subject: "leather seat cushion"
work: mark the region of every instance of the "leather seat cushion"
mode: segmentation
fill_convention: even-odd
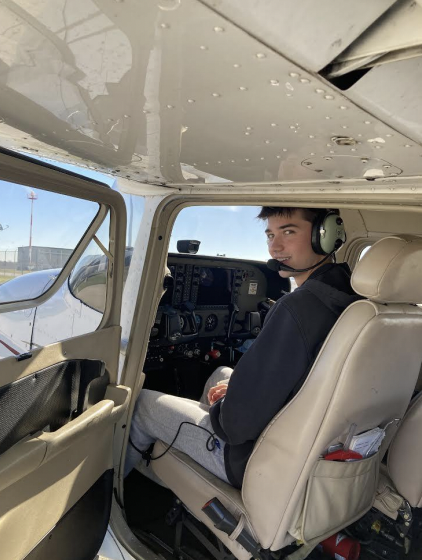
[[[175,494],[181,498],[185,506],[202,522],[213,531],[228,549],[240,560],[248,560],[252,555],[235,541],[230,540],[227,534],[216,529],[208,517],[200,509],[211,499],[215,497],[239,520],[242,514],[247,518],[246,511],[243,504],[240,491],[220,479],[205,469],[184,453],[173,448],[161,458],[150,463],[155,474],[163,480]],[[165,451],[168,445],[158,440],[154,446],[153,457],[157,456]],[[255,536],[248,520],[245,526],[251,535]]]

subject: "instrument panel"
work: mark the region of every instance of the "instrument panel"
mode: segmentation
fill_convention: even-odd
[[[268,306],[265,302],[270,298],[276,300],[286,291],[290,291],[290,281],[282,278],[267,268],[265,263],[261,262],[180,254],[170,254],[167,263],[172,281],[166,283],[166,291],[160,302],[154,326],[151,332],[150,347],[165,346],[188,343],[202,339],[237,341],[256,337],[260,331]]]
[[[166,292],[161,304],[170,304],[177,307],[188,300],[198,307],[207,306],[225,306],[237,302],[241,286],[250,277],[248,290],[250,294],[256,295],[258,287],[258,280],[252,280],[255,276],[255,271],[236,268],[201,266],[197,264],[175,264],[169,266],[170,273],[174,280],[174,287]]]

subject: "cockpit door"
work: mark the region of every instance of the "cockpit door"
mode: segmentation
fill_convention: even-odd
[[[52,300],[66,283],[71,271],[81,259],[105,219],[109,220],[109,245],[103,248],[107,259],[106,293],[97,328],[87,333],[57,341],[25,352],[17,351],[0,361],[0,557],[10,560],[91,560],[96,555],[106,532],[110,514],[114,473],[118,459],[113,459],[113,440],[116,423],[124,413],[130,397],[130,390],[117,384],[117,376],[120,341],[120,315],[125,251],[126,213],[122,197],[107,186],[51,166],[3,151],[0,155],[0,188],[3,202],[7,185],[28,187],[40,193],[37,216],[43,216],[40,207],[53,193],[95,203],[96,209],[81,237],[75,241],[73,249],[53,282],[30,299],[9,290],[12,296],[0,303],[0,332],[3,314],[8,315],[17,310],[36,309]],[[54,244],[54,231],[48,231],[50,219],[39,217],[38,227],[45,228],[50,245]],[[30,270],[21,270],[26,274],[38,274]]]

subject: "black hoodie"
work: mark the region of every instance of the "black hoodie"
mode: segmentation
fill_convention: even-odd
[[[226,396],[210,407],[211,422],[216,435],[225,442],[225,466],[229,482],[240,489],[247,462],[257,439],[271,420],[301,387],[327,335],[340,315],[348,305],[360,298],[350,287],[350,270],[347,264],[336,264],[330,263],[317,268],[302,285],[293,292],[280,298],[269,311],[260,334],[254,343],[239,361],[230,379]]]

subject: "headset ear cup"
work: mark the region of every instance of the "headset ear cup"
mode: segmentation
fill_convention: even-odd
[[[312,248],[315,253],[323,255],[327,255],[334,252],[340,248],[346,239],[343,221],[341,217],[334,211],[328,211],[328,212],[317,217],[313,223],[312,232]]]
[[[321,227],[327,214],[323,213],[317,215],[313,222],[311,238],[312,248],[315,253],[321,255],[326,255],[321,246],[320,241],[321,231]]]

